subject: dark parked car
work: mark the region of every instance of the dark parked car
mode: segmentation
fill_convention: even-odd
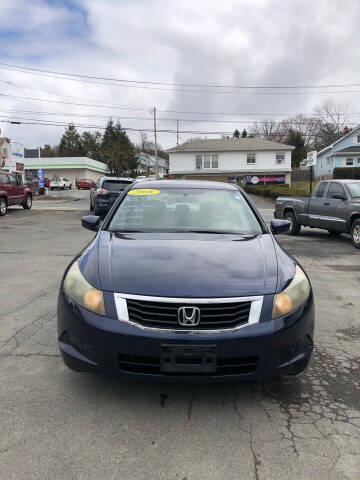
[[[324,229],[328,230],[332,236],[337,236],[343,233],[350,233],[353,245],[357,248],[360,248],[360,180],[332,180],[330,181],[321,181],[317,186],[312,197],[278,197],[275,206],[275,218],[282,219],[287,219],[291,224],[290,235],[298,235],[302,226]]]
[[[31,189],[24,185],[23,185],[22,181],[18,180],[15,175],[5,172],[0,172],[0,216],[4,216],[6,213],[8,207],[14,205],[22,205],[24,209],[31,209],[32,205],[32,194]]]
[[[108,212],[119,196],[128,186],[134,182],[134,180],[130,178],[110,177],[101,177],[98,181],[95,187],[91,189],[90,196],[90,211],[94,211],[95,215],[104,216]]]
[[[95,188],[96,184],[93,180],[89,179],[81,179],[76,182],[76,185],[78,189],[78,190],[83,189],[88,189]]]
[[[287,374],[298,374],[306,368],[313,349],[314,309],[312,288],[300,264],[279,246],[273,234],[287,232],[290,223],[283,220],[273,220],[269,229],[246,194],[235,185],[226,183],[175,180],[142,182],[132,185],[121,195],[101,226],[97,216],[82,217],[84,228],[97,231],[95,238],[69,265],[61,283],[58,302],[58,338],[61,354],[66,365],[76,371],[106,372],[155,378],[205,380],[227,380],[262,379]]]

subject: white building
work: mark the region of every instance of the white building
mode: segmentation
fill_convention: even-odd
[[[245,138],[209,139],[201,139],[187,142],[177,147],[167,150],[169,154],[169,173],[172,178],[215,180],[227,182],[257,183],[261,182],[272,183],[291,183],[291,152],[295,147],[254,137]]]
[[[24,146],[17,142],[13,142],[7,138],[0,138],[0,169],[16,174],[16,176],[24,181]]]
[[[108,168],[106,164],[86,157],[43,157],[41,158],[24,158],[24,164],[25,174],[27,182],[35,181],[37,178],[37,170],[40,168],[44,170],[44,176],[50,179],[56,175],[58,177],[66,177],[75,187],[76,180],[85,179],[91,179],[95,181],[103,175],[108,174]]]
[[[155,173],[155,157],[156,156],[141,152],[136,155],[137,159],[139,163],[138,169],[140,170],[141,174],[148,173]],[[162,158],[158,156],[158,164],[159,176],[162,177],[167,173],[168,165],[167,160]]]

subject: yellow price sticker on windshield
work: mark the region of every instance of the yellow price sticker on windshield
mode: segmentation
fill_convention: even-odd
[[[137,190],[132,190],[127,193],[130,195],[146,196],[149,195],[155,195],[160,193],[160,191],[155,189],[135,189]]]

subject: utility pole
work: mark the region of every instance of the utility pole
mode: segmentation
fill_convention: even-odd
[[[177,125],[177,148],[179,145],[179,122],[178,120],[176,121]]]
[[[155,175],[157,181],[159,178],[158,158],[157,153],[157,140],[156,121],[156,107],[153,108],[154,118],[154,141],[155,159]]]

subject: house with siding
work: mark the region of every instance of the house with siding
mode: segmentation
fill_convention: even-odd
[[[169,157],[169,173],[172,178],[213,180],[238,183],[291,183],[291,152],[295,147],[255,137],[247,137],[245,138],[201,139],[197,139],[167,150]]]
[[[332,174],[335,167],[360,167],[360,125],[330,145],[318,152],[317,159],[317,163],[314,169],[314,173],[315,177],[319,177]]]

